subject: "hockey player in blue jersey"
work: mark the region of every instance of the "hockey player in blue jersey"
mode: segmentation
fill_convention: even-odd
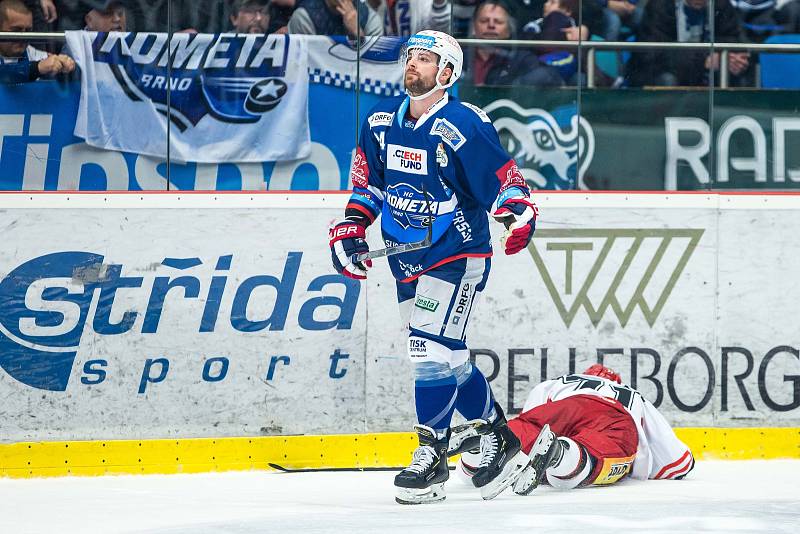
[[[451,418],[456,409],[481,432],[481,465],[472,480],[484,499],[491,499],[512,484],[528,463],[483,374],[470,363],[465,332],[476,298],[485,287],[492,253],[488,212],[508,228],[501,242],[506,254],[514,254],[526,248],[533,234],[537,212],[527,186],[514,161],[502,147],[495,129],[481,109],[451,97],[446,91],[461,75],[463,56],[460,45],[448,34],[426,29],[410,37],[404,57],[405,96],[383,100],[369,112],[362,128],[351,170],[353,192],[345,210],[345,218],[331,228],[329,238],[335,270],[351,278],[365,279],[372,260],[353,263],[354,255],[369,250],[365,237],[366,228],[380,216],[382,236],[387,247],[424,240],[432,223],[432,246],[388,257],[402,314],[409,328],[407,351],[415,371],[415,397],[419,443],[410,465],[395,477],[396,501],[406,505],[444,500],[444,483],[448,478],[447,455]]]

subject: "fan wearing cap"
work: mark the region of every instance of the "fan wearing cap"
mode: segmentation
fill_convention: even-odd
[[[516,254],[527,247],[533,233],[537,212],[527,185],[511,156],[505,151],[490,120],[480,108],[460,101],[446,92],[462,75],[463,53],[457,41],[445,33],[425,29],[410,37],[402,62],[406,95],[381,100],[365,117],[351,168],[352,194],[342,220],[330,228],[329,241],[335,270],[350,278],[365,279],[372,260],[358,261],[358,255],[369,251],[365,230],[380,217],[380,229],[386,247],[426,241],[430,227],[431,245],[388,257],[404,327],[408,329],[407,353],[412,364],[419,444],[409,466],[395,477],[396,501],[404,505],[444,500],[444,483],[449,477],[446,454],[452,416],[456,410],[480,430],[483,452],[480,467],[472,480],[484,499],[491,499],[510,486],[527,464],[527,457],[520,452],[519,440],[513,435],[484,375],[470,363],[466,330],[478,296],[484,290],[491,266],[490,217],[506,224],[507,232],[500,244],[505,254]]]
[[[688,447],[678,439],[669,424],[659,411],[636,390],[622,383],[620,375],[599,363],[578,374],[570,374],[542,382],[531,391],[521,414],[508,422],[509,426],[522,443],[522,449],[531,457],[531,463],[515,482],[513,489],[517,494],[527,495],[544,481],[557,489],[571,489],[584,486],[614,484],[629,475],[636,479],[682,479],[694,468],[694,459]],[[470,477],[480,459],[477,454],[465,452],[460,459],[459,472]]]
[[[125,4],[118,0],[111,0],[109,1],[91,1],[87,2],[88,9],[84,17],[85,26],[84,30],[91,31],[106,32],[117,31],[122,32],[127,31],[127,14]]]

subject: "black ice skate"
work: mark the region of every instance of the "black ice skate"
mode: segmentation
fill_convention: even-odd
[[[396,495],[396,501],[401,504],[421,504],[445,500],[444,483],[449,477],[449,472],[447,464],[447,450],[450,431],[444,438],[437,440],[436,433],[432,428],[422,425],[415,425],[419,440],[419,445],[413,454],[411,465],[403,470],[395,477]]]
[[[473,484],[480,489],[482,498],[486,500],[492,499],[514,483],[524,469],[528,466],[529,458],[521,450],[521,445],[519,440],[508,427],[506,419],[499,405],[495,402],[496,419],[491,423],[481,437],[480,447],[481,459],[477,469],[472,479]]]
[[[540,432],[529,453],[530,463],[524,470],[514,483],[513,488],[514,493],[521,495],[528,495],[539,485],[544,477],[547,468],[557,465],[563,455],[563,444],[550,429],[549,425],[545,424]]]
[[[489,431],[490,425],[484,420],[480,419],[476,419],[451,428],[451,433],[447,453],[448,458],[466,452],[478,453],[480,447],[481,435]]]

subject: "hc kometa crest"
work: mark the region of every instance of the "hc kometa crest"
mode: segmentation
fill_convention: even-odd
[[[393,218],[403,229],[413,228],[426,230],[429,217],[438,213],[439,203],[435,201],[426,199],[422,191],[406,183],[394,184],[386,188],[385,202],[391,207]]]

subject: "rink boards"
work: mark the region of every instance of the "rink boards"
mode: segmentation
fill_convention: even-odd
[[[413,441],[407,431],[414,420],[412,379],[389,270],[380,260],[362,285],[331,271],[326,226],[341,214],[347,194],[211,193],[21,193],[0,195],[0,221],[5,245],[0,252],[0,319],[1,471],[19,476],[84,472],[161,472],[264,467],[264,460],[303,466],[376,466],[404,464]],[[535,383],[602,361],[616,369],[666,415],[693,447],[717,458],[800,457],[800,330],[798,326],[800,281],[800,195],[582,193],[537,193],[542,215],[530,249],[512,257],[495,255],[487,289],[474,310],[467,342],[508,414],[517,413]],[[382,246],[375,230],[368,236],[373,247]]]
[[[289,436],[136,440],[110,440],[0,444],[0,476],[15,478],[63,476],[90,476],[120,474],[163,474],[285,469],[291,470],[320,469],[367,469],[405,467],[418,443],[416,433],[388,432],[373,434]],[[689,446],[697,460],[740,460],[800,458],[800,428],[678,428],[675,433]]]

